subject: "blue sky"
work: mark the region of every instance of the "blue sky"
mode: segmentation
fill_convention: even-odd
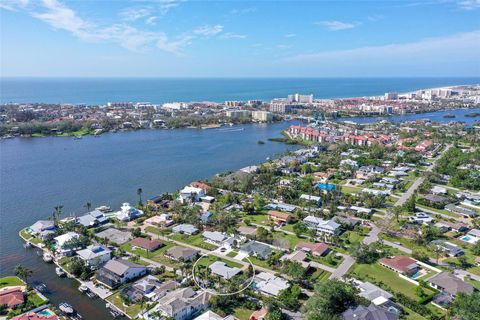
[[[0,0],[1,28],[1,76],[78,76],[195,77],[199,76],[230,77],[258,76],[269,77],[427,76],[480,76],[480,0],[358,1],[217,1],[173,0],[89,1],[47,0]]]

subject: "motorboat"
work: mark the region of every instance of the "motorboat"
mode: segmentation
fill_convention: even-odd
[[[89,288],[84,284],[81,284],[78,289],[79,291],[83,293],[88,292]]]
[[[40,283],[38,284],[33,288],[36,290],[41,293],[43,293],[47,292],[47,288],[45,284],[44,283]]]
[[[50,253],[46,252],[44,252],[43,256],[43,260],[48,263],[49,263],[53,262],[53,257]]]
[[[62,268],[58,267],[57,266],[55,270],[57,275],[57,276],[62,277],[66,275],[66,273]]]
[[[64,313],[68,315],[74,314],[75,311],[74,311],[73,307],[69,304],[65,302],[59,304],[59,309]]]

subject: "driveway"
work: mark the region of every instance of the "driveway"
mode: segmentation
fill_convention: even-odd
[[[234,258],[233,256],[233,259],[241,261],[245,258],[249,256],[246,252],[240,251],[239,252]]]

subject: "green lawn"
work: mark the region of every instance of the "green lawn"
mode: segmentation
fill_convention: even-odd
[[[198,260],[197,265],[197,266],[201,266],[200,265],[208,267],[209,266],[213,263],[217,261],[219,261],[223,262],[229,267],[233,267],[242,268],[243,265],[239,263],[231,261],[214,256],[204,256]]]
[[[256,310],[252,310],[241,307],[239,307],[235,309],[234,316],[240,320],[247,320],[251,317],[249,316]]]
[[[346,186],[341,186],[341,191],[344,193],[360,193],[363,188],[363,187]]]
[[[153,233],[159,235],[167,235],[171,233],[171,228],[158,228],[151,226],[149,226],[145,228],[145,231],[148,232]]]
[[[240,251],[236,250],[234,250],[230,251],[227,255],[227,257],[231,257],[231,258],[235,257],[238,253]]]
[[[23,286],[25,285],[23,281],[19,278],[15,276],[7,276],[9,277],[0,278],[0,288],[1,288],[9,286]]]
[[[141,306],[137,304],[133,304],[129,306],[125,306],[120,296],[120,293],[117,293],[105,299],[117,307],[121,310],[125,312],[132,318],[136,318],[136,317],[141,310]]]
[[[419,297],[415,294],[415,285],[399,277],[398,274],[382,266],[377,263],[369,265],[367,264],[355,264],[351,271],[352,276],[364,280],[369,281],[373,283],[378,283],[382,282],[387,286],[393,291],[402,293],[409,297],[413,299],[418,300]],[[424,290],[428,295],[434,292],[429,289],[424,288]]]
[[[327,266],[334,267],[334,268],[338,266],[342,263],[343,259],[343,257],[339,255],[336,255],[334,251],[332,251],[326,256],[322,257],[312,256],[314,255],[309,256],[310,259],[319,263]]]
[[[480,290],[480,281],[477,281],[472,279],[468,276],[467,275],[464,279],[464,281],[468,282],[469,283],[474,286],[477,290]]]
[[[218,247],[212,244],[204,242],[201,234],[191,235],[191,236],[183,234],[177,234],[169,237],[171,238],[171,239],[191,245],[204,249],[212,251],[213,250],[217,249]]]
[[[322,283],[328,280],[331,275],[331,273],[327,271],[321,269],[317,269],[309,276],[309,280],[312,282],[317,282]]]

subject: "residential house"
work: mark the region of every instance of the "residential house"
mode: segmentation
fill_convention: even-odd
[[[435,226],[443,230],[444,230],[444,232],[452,231],[457,232],[464,232],[468,230],[468,227],[465,225],[464,224],[447,221],[440,221],[436,223],[435,222]]]
[[[313,255],[314,256],[324,256],[328,254],[331,250],[328,245],[327,245],[323,243],[312,243],[300,242],[296,245],[295,250],[301,250],[308,253]]]
[[[241,251],[249,255],[257,257],[263,259],[267,259],[270,254],[272,253],[272,249],[268,245],[255,241],[250,241],[240,247],[240,251]]]
[[[317,235],[327,235],[329,236],[336,235],[340,234],[341,230],[340,229],[340,224],[337,223],[331,219],[329,220],[324,220],[321,218],[313,216],[308,216],[302,220],[306,224],[308,228],[314,229],[317,231]]]
[[[5,307],[11,309],[17,308],[17,307],[21,306],[25,302],[25,298],[23,290],[19,287],[13,287],[15,288],[11,288],[4,290],[0,291],[0,307]]]
[[[121,209],[117,212],[115,213],[115,217],[120,220],[123,221],[130,221],[135,219],[143,215],[143,211],[136,208],[130,205],[130,204],[126,202],[122,204]]]
[[[131,237],[131,232],[126,231],[122,231],[114,228],[109,228],[96,234],[96,237],[103,239],[107,239],[110,242],[114,243],[118,245],[121,245],[129,241]]]
[[[121,293],[128,297],[133,303],[137,303],[143,299],[141,298],[146,298],[150,301],[155,301],[166,295],[170,291],[174,290],[178,287],[178,283],[174,281],[167,281],[162,283],[155,277],[151,275],[147,275],[121,290]]]
[[[198,232],[198,229],[194,226],[190,224],[181,224],[172,228],[172,232],[174,233],[178,233],[183,234],[192,235]]]
[[[36,236],[43,240],[49,235],[55,233],[56,227],[53,221],[49,220],[39,220],[28,228],[28,231],[31,235]]]
[[[350,308],[346,310],[346,311],[342,313],[342,318],[345,320],[397,320],[398,318],[396,314],[392,313],[372,304],[366,307],[359,305],[355,308]]]
[[[305,269],[309,269],[310,267],[310,262],[308,261],[307,254],[305,251],[297,250],[289,254],[282,256],[280,260],[283,261],[287,260],[285,261],[297,262]]]
[[[453,243],[441,240],[433,240],[431,243],[441,248],[446,252],[448,256],[453,257],[457,257],[463,255],[465,253],[461,248],[454,244]]]
[[[369,166],[363,166],[358,169],[355,174],[355,178],[360,179],[364,179],[366,180],[380,174],[383,174],[385,170],[383,167],[376,166],[372,165],[367,165]]]
[[[162,213],[162,214],[154,216],[145,220],[144,223],[145,224],[154,226],[167,227],[171,226],[174,222],[170,214],[166,213]]]
[[[409,222],[413,223],[424,224],[430,224],[432,223],[434,219],[430,216],[427,214],[423,212],[418,212],[413,216],[411,216],[408,218]]]
[[[199,252],[196,250],[189,248],[178,246],[173,246],[166,251],[165,256],[171,259],[178,261],[190,261],[196,258]]]
[[[178,200],[182,203],[188,203],[199,202],[201,197],[205,197],[205,191],[202,189],[197,187],[187,186],[180,190],[179,193]]]
[[[282,212],[273,210],[269,210],[267,213],[267,214],[269,217],[269,219],[278,225],[282,225],[287,224],[290,219],[290,215],[287,213]]]
[[[169,292],[163,297],[159,299],[157,305],[149,311],[149,313],[158,312],[165,316],[178,320],[187,320],[193,318],[208,307],[208,301],[211,295],[211,294],[205,291],[201,291],[195,292],[190,286],[185,288],[182,288]]]
[[[212,212],[208,211],[205,212],[200,215],[200,219],[203,224],[207,224],[211,222],[214,214]]]
[[[221,316],[214,312],[210,310],[208,310],[199,316],[194,319],[195,320],[235,320],[236,318],[232,315],[228,315],[224,317]]]
[[[242,236],[246,238],[254,238],[256,234],[257,230],[258,229],[254,228],[243,226],[241,226],[237,228],[237,232]]]
[[[446,195],[448,193],[446,188],[444,187],[439,186],[435,186],[431,189],[431,193],[433,194],[440,195]]]
[[[96,271],[95,276],[96,280],[100,282],[109,288],[115,288],[129,281],[133,280],[146,274],[148,270],[144,266],[130,262],[131,261],[120,259],[116,259],[114,260],[109,260],[103,267]]]
[[[474,218],[478,216],[478,213],[474,210],[470,208],[468,208],[457,206],[453,204],[449,204],[445,206],[445,209],[454,213],[461,215],[465,218]]]
[[[107,223],[109,220],[105,215],[104,213],[98,210],[94,210],[92,211],[87,213],[83,215],[76,218],[76,222],[81,225],[87,228],[93,227],[99,225]]]
[[[205,183],[199,181],[195,181],[191,183],[190,184],[191,187],[199,188],[203,190],[205,194],[211,189],[211,186]]]
[[[423,200],[427,203],[427,205],[437,208],[442,208],[447,204],[449,200],[445,197],[438,195],[432,194],[428,194],[423,196]]]
[[[130,243],[133,248],[137,248],[146,250],[147,251],[154,251],[159,248],[163,246],[163,243],[157,240],[153,240],[145,238],[140,237],[136,237],[138,238],[133,239]]]
[[[379,262],[381,265],[398,273],[405,275],[412,275],[419,271],[420,267],[414,259],[404,256],[395,256],[397,257],[389,258],[385,257],[380,259]]]
[[[261,272],[255,276],[254,283],[254,288],[258,291],[264,294],[271,296],[277,296],[281,291],[289,288],[288,282],[282,278],[278,277],[271,273],[267,272]]]
[[[210,232],[212,231],[204,231],[202,234],[204,241],[208,243],[213,244],[217,246],[221,246],[222,244],[227,238],[223,233],[216,231]]]
[[[465,293],[469,294],[474,291],[474,287],[470,284],[458,278],[452,274],[447,272],[442,272],[428,279],[427,281],[430,286],[442,292],[434,298],[433,303],[442,307],[447,308],[452,302],[456,296],[460,293]]]
[[[101,266],[105,263],[111,259],[111,250],[104,246],[99,244],[93,244],[88,246],[85,249],[76,251],[77,256],[84,261],[86,266],[96,267]]]
[[[212,273],[221,277],[227,280],[231,279],[242,271],[239,268],[235,267],[231,267],[227,266],[224,262],[218,261],[216,261],[213,263],[208,267],[211,272]]]
[[[41,313],[39,313],[45,309],[43,309],[39,312],[29,311],[20,315],[11,318],[11,320],[57,320],[59,319],[57,315],[52,312],[51,315],[49,311],[48,315],[46,312]]]
[[[281,211],[290,213],[294,211],[297,207],[294,205],[287,204],[283,203],[270,203],[266,205],[265,208],[271,210],[279,210]]]
[[[54,241],[56,245],[56,252],[58,253],[66,256],[71,255],[77,250],[82,249],[82,248],[81,244],[75,244],[75,240],[79,239],[80,237],[81,236],[77,233],[73,232],[68,232],[66,233],[61,235],[54,238]]]
[[[301,200],[305,200],[306,201],[315,203],[318,206],[322,205],[321,204],[321,197],[317,196],[310,195],[306,194],[302,194],[300,197]]]

